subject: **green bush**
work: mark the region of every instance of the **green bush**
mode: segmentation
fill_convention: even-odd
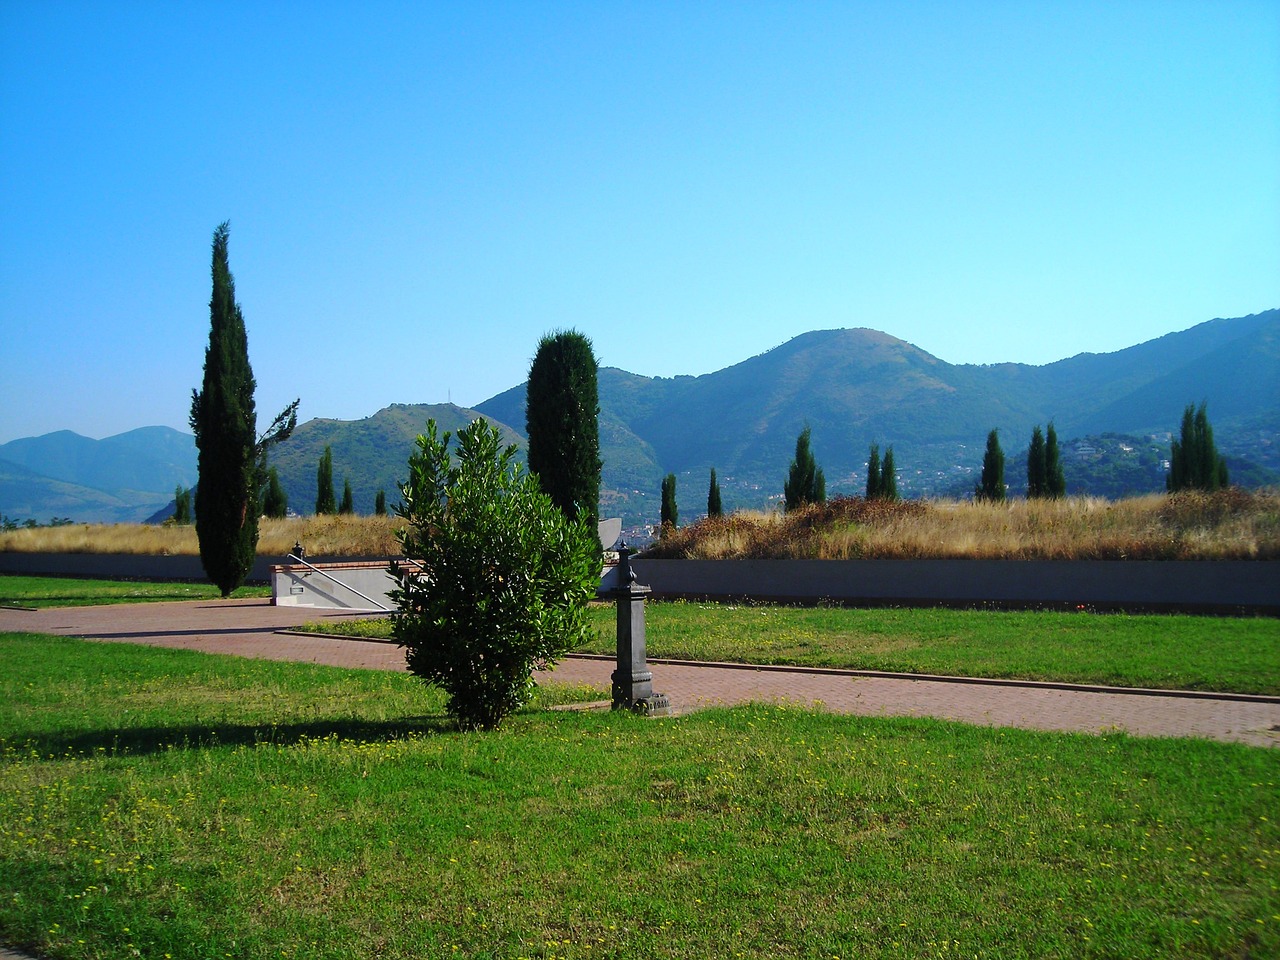
[[[549,665],[588,638],[587,604],[596,592],[600,574],[598,537],[586,517],[570,522],[539,487],[538,480],[515,463],[516,447],[501,448],[497,429],[479,419],[458,433],[456,449],[451,457],[449,431],[438,439],[435,421],[428,421],[426,433],[417,438],[417,451],[409,460],[409,480],[401,486],[402,502],[395,511],[409,523],[399,535],[406,562],[392,567],[399,586],[391,593],[398,608],[392,635],[406,649],[409,671],[446,692],[448,713],[465,729],[490,729],[532,697],[534,670]]]

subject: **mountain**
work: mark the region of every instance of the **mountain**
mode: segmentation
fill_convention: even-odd
[[[654,514],[661,475],[674,471],[686,517],[698,514],[711,466],[716,468],[727,508],[761,505],[767,497],[778,498],[798,433],[809,424],[814,452],[826,475],[829,494],[860,492],[865,482],[865,460],[870,444],[893,445],[904,495],[942,495],[972,488],[988,430],[999,428],[1011,475],[1020,471],[1015,451],[1024,451],[1033,427],[1055,421],[1061,439],[1108,432],[1143,435],[1176,429],[1185,404],[1207,398],[1217,441],[1225,453],[1246,456],[1273,470],[1280,469],[1277,429],[1280,425],[1280,309],[1244,318],[1213,321],[1111,354],[1083,354],[1051,365],[952,365],[885,333],[867,329],[819,331],[806,334],[732,367],[698,377],[646,378],[609,368],[600,371],[601,439],[607,487],[622,494],[616,500]],[[513,424],[524,424],[522,386],[477,405],[476,410]]]
[[[317,470],[326,444],[332,448],[335,495],[341,500],[344,479],[351,481],[356,512],[371,515],[378,490],[384,490],[389,508],[399,501],[399,484],[406,479],[408,458],[416,451],[415,438],[425,430],[427,419],[435,419],[441,434],[447,431],[458,432],[481,414],[452,404],[393,404],[372,416],[356,421],[314,419],[299,425],[289,440],[271,449],[268,465],[276,468],[292,510],[304,514],[313,513],[317,495]],[[523,447],[523,439],[511,428],[497,422],[503,442]]]
[[[963,494],[974,487],[988,430],[998,427],[1006,458],[1006,475],[1016,489],[1032,427],[1054,421],[1068,461],[1069,490],[1161,490],[1170,431],[1177,429],[1185,405],[1206,399],[1218,446],[1228,458],[1233,476],[1248,482],[1271,482],[1280,470],[1280,309],[1240,318],[1214,320],[1111,354],[1083,354],[1044,366],[950,364],[888,334],[867,328],[809,332],[726,369],[696,377],[648,378],[610,367],[599,370],[603,515],[622,515],[629,525],[657,519],[661,478],[675,472],[682,516],[689,520],[702,512],[710,467],[716,468],[726,508],[759,507],[778,498],[797,435],[807,423],[830,495],[862,492],[869,445],[894,446],[900,490],[906,496]],[[522,383],[467,410],[453,405],[394,404],[361,421],[311,420],[270,453],[295,512],[313,510],[317,466],[326,443],[333,448],[335,484],[340,495],[344,477],[350,479],[358,512],[371,512],[378,489],[394,504],[416,436],[429,418],[454,431],[480,414],[498,423],[506,440],[523,446],[525,389]],[[20,496],[26,484],[58,482],[100,491],[83,495],[83,510],[66,491],[53,514],[83,520],[112,518],[125,510],[119,503],[167,502],[175,485],[195,482],[193,438],[164,428],[148,428],[97,442],[67,432],[0,445],[0,458],[44,477],[43,481],[0,472],[0,505],[11,518],[26,516],[10,503],[53,503]]]
[[[47,521],[55,516],[95,522],[136,522],[144,519],[171,498],[177,485],[190,486],[196,478],[196,453],[193,436],[165,427],[146,427],[97,441],[65,430],[33,438],[23,438],[0,445],[0,508],[9,518]]]

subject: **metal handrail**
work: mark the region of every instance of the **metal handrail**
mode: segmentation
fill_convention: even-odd
[[[394,608],[388,607],[380,602],[369,597],[347,584],[335,578],[302,558],[290,553],[287,558],[319,574],[329,580],[374,605],[380,610],[392,612]]]

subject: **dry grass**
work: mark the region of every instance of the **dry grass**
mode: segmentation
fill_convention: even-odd
[[[1026,559],[1280,559],[1280,492],[1231,489],[1213,494],[1153,495],[1113,502],[1094,498],[1073,498],[1057,501],[1014,500],[1001,504],[941,501],[869,502],[861,498],[843,498],[788,514],[741,512],[721,519],[705,519],[670,534],[646,553],[651,557],[695,559],[904,559],[927,558]]]
[[[199,550],[194,526],[129,524],[101,525],[83,524],[21,530],[0,534],[0,551],[25,552],[114,553],[161,555],[197,555]],[[397,517],[323,516],[261,521],[258,554],[266,556],[284,556],[290,552],[295,542],[301,542],[310,556],[331,555],[365,557],[386,557],[399,553],[394,531],[404,523]]]
[[[1094,498],[1071,498],[1059,501],[1016,500],[1001,504],[945,501],[869,502],[861,498],[842,498],[788,514],[745,511],[714,520],[705,519],[674,532],[647,552],[649,556],[667,558],[855,559],[974,558],[999,559],[1280,559],[1280,492],[1231,490],[1211,494],[1153,495],[1113,502]],[[194,527],[120,524],[26,529],[0,534],[0,551],[196,555],[198,550]],[[404,522],[394,517],[327,516],[262,521],[259,554],[284,557],[299,540],[311,556],[387,557],[399,553],[394,531]]]

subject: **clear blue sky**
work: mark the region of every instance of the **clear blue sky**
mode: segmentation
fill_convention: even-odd
[[[865,326],[887,331],[951,362],[1048,362],[1085,351],[1108,352],[1204,321],[1280,307],[1280,2],[1000,2],[178,3],[0,0],[0,442],[67,428],[96,438],[153,423],[185,428],[191,389],[199,383],[208,328],[211,233],[230,219],[230,254],[257,379],[260,424],[298,395],[304,417],[362,418],[393,402],[477,403],[522,381],[541,334],[572,326],[592,337],[600,364],[657,376],[706,373],[751,357],[807,330]]]

